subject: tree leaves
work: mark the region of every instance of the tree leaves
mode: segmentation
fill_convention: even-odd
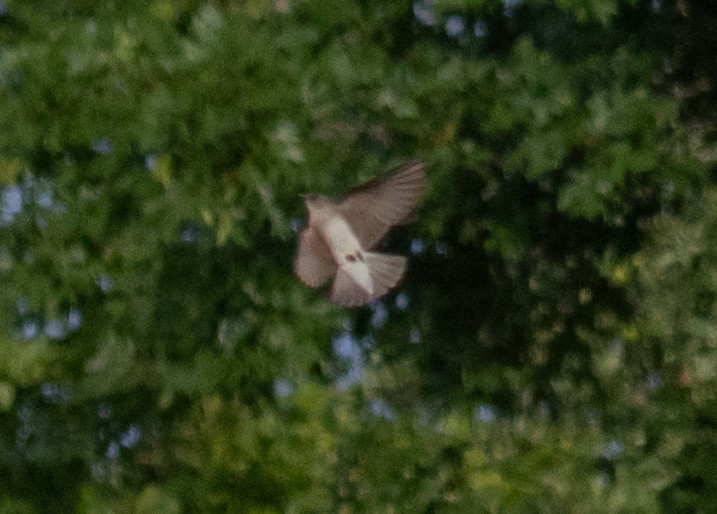
[[[72,511],[413,512],[714,510],[711,427],[714,423],[714,200],[708,178],[716,158],[711,142],[714,102],[700,74],[717,76],[713,59],[699,60],[712,36],[683,30],[706,17],[689,5],[624,1],[499,2],[494,1],[314,4],[288,1],[158,2],[65,3],[9,2],[0,11],[0,101],[0,476],[0,511]],[[412,256],[406,279],[396,293],[365,310],[343,311],[295,280],[291,272],[296,230],[304,216],[299,193],[336,194],[412,157],[426,159],[430,188],[415,225],[397,227],[382,244],[390,252]]]

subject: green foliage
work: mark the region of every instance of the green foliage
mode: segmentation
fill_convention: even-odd
[[[623,0],[380,2],[221,1],[38,2],[9,0],[0,6],[0,380],[0,513],[67,512],[710,512],[717,508],[717,483],[710,458],[715,449],[717,246],[717,212],[709,174],[715,163],[712,86],[717,75],[708,17],[698,3]],[[366,309],[343,311],[297,281],[291,271],[297,223],[303,215],[299,194],[312,190],[336,195],[404,159],[425,158],[431,186],[415,225],[397,228],[384,244],[388,251],[412,255],[408,277],[396,292]]]

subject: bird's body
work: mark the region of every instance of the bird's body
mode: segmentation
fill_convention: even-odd
[[[338,212],[329,217],[315,227],[321,239],[328,248],[337,267],[350,275],[354,282],[364,290],[368,295],[372,295],[374,289],[369,270],[364,257],[364,250],[345,219]]]
[[[339,205],[333,204],[327,197],[319,195],[307,195],[306,204],[309,215],[309,223],[300,236],[294,267],[296,273],[303,282],[313,287],[317,287],[335,274],[331,297],[333,301],[342,305],[358,305],[369,302],[383,295],[398,283],[405,270],[406,261],[405,257],[377,253],[370,251],[393,225],[402,221],[409,215],[425,189],[426,181],[422,162],[413,161],[399,168],[385,180],[373,180],[355,189]]]

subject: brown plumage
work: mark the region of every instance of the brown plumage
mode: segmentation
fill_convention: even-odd
[[[427,185],[423,161],[412,161],[392,170],[385,179],[374,179],[352,190],[340,204],[335,205],[327,197],[319,195],[306,195],[305,202],[309,215],[308,227],[301,232],[294,264],[295,273],[303,282],[312,287],[317,287],[335,275],[331,296],[332,301],[341,305],[352,306],[364,304],[382,296],[398,283],[405,271],[406,257],[376,253],[371,251],[392,226],[406,220],[412,213]]]

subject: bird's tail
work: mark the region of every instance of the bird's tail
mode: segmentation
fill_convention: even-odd
[[[384,295],[400,281],[405,271],[407,261],[406,257],[369,252],[365,254],[365,261],[369,268],[374,290],[372,299],[378,298]]]
[[[384,295],[399,282],[405,271],[407,259],[401,256],[367,252],[364,256],[364,262],[357,261],[343,265],[337,271],[332,290],[331,298],[336,303],[348,306],[354,306],[367,303]],[[370,278],[370,287],[361,284],[365,271],[366,269]],[[366,266],[362,271],[357,268]]]

